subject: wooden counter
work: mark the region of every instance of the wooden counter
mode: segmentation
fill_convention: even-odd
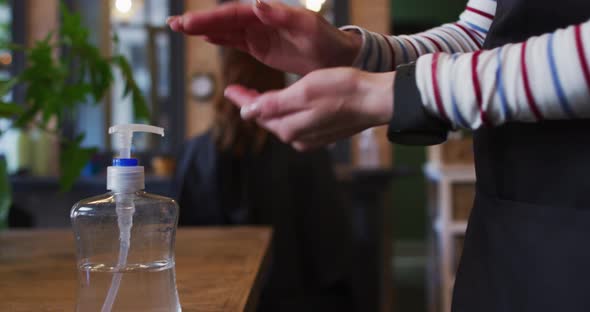
[[[199,229],[180,229],[177,234],[176,251],[176,279],[183,312],[200,311],[254,311],[260,287],[260,273],[264,268],[266,255],[271,239],[271,230],[266,228],[201,228]],[[73,311],[75,307],[75,300],[77,288],[77,279],[73,233],[66,230],[58,231],[11,231],[0,233],[0,311],[20,312],[25,311]]]

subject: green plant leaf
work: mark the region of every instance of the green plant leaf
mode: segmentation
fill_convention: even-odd
[[[3,118],[9,118],[20,115],[24,112],[24,108],[20,105],[15,103],[10,103],[0,102],[0,117]]]
[[[75,84],[67,85],[63,87],[61,98],[64,104],[70,108],[74,108],[76,104],[82,102],[86,101],[87,97],[93,92],[93,87],[91,84],[83,83],[77,83]]]
[[[115,45],[115,46],[119,44],[120,43],[120,39],[117,33],[115,32],[113,32],[112,39],[113,45]]]
[[[93,155],[97,152],[97,148],[89,148],[81,147],[80,145],[84,137],[82,134],[74,140],[65,142],[60,157],[61,174],[60,179],[60,189],[64,192],[70,190],[84,168],[91,159]]]
[[[106,93],[111,85],[113,80],[113,76],[110,62],[104,60],[101,58],[92,62],[89,67],[89,74],[91,83],[94,87],[92,93],[96,101],[99,101]],[[98,55],[98,50],[94,52]]]
[[[8,216],[10,207],[12,203],[12,193],[7,168],[7,164],[5,158],[0,158],[0,230],[4,229],[8,227]]]
[[[136,119],[145,120],[150,120],[150,112],[148,107],[147,102],[136,82],[134,78],[132,70],[130,65],[125,57],[120,55],[113,57],[113,61],[119,68],[125,81],[125,88],[123,93],[123,97],[131,94],[135,117]]]
[[[40,107],[36,104],[34,104],[31,108],[27,109],[24,113],[20,114],[13,125],[17,128],[23,128],[27,126],[34,118],[37,113],[40,109]]]
[[[14,43],[6,42],[0,42],[0,49],[14,51],[26,51],[26,47],[23,45],[18,44]]]
[[[62,22],[60,30],[60,36],[63,41],[74,46],[85,46],[88,42],[89,32],[87,28],[83,26],[82,19],[81,15],[77,12],[71,12],[63,2],[60,7],[62,18]]]
[[[135,118],[139,120],[143,120],[147,121],[150,120],[150,112],[148,108],[147,103],[140,89],[136,86],[133,88],[132,95],[132,100]]]
[[[61,144],[60,162],[62,173],[60,181],[62,191],[70,189],[84,167],[96,151],[95,148],[81,147],[82,135],[74,140],[64,138],[61,131],[63,127],[64,117],[75,112],[79,105],[91,102],[97,104],[106,96],[113,83],[113,68],[119,68],[122,72],[124,87],[124,96],[131,96],[136,119],[149,120],[150,114],[146,100],[134,77],[132,68],[127,60],[121,54],[111,58],[101,55],[101,50],[90,41],[90,31],[84,24],[80,14],[71,12],[62,2],[61,10],[62,22],[56,32],[58,39],[52,31],[42,40],[37,41],[30,48],[8,43],[0,43],[0,49],[25,51],[27,62],[25,69],[17,76],[10,80],[0,82],[0,97],[10,91],[15,84],[22,84],[26,91],[24,103],[0,103],[0,117],[7,117],[16,119],[11,127],[24,128],[32,123],[45,130],[48,122],[53,116],[57,117],[57,128],[55,132],[59,137]],[[113,44],[117,46],[118,38],[113,36]],[[65,53],[56,53],[61,50]],[[36,120],[40,116],[42,120]]]
[[[19,83],[20,78],[21,77],[17,76],[10,79],[1,81],[0,82],[0,97],[2,97],[9,93],[16,84]]]
[[[129,77],[133,77],[133,74],[132,69],[129,63],[124,56],[120,55],[117,55],[112,58],[113,63],[117,66],[118,66],[120,70],[122,75],[126,82],[126,86],[125,91],[123,95],[125,96],[131,91],[130,88],[130,84],[127,84],[128,78]],[[131,82],[135,82],[134,78]]]

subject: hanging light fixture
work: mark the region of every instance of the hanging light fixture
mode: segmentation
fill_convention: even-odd
[[[327,0],[302,0],[302,4],[309,10],[316,12],[320,12],[322,8],[326,1]]]
[[[115,3],[115,8],[119,13],[124,14],[129,14],[131,11],[133,7],[133,3],[132,0],[116,0]]]
[[[133,16],[137,13],[141,6],[142,6],[143,2],[142,0],[112,0],[111,10],[111,14],[114,20],[123,22],[127,22],[131,20]]]

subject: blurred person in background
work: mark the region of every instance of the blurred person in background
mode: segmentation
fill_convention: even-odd
[[[333,174],[330,156],[326,149],[310,153],[298,153],[287,144],[282,143],[271,134],[252,121],[242,121],[239,109],[223,96],[215,102],[214,124],[211,130],[187,143],[180,159],[176,180],[177,197],[180,207],[180,226],[193,226],[269,225],[273,227],[273,240],[270,255],[270,269],[267,275],[263,276],[264,284],[259,304],[259,311],[355,311],[352,286],[350,282],[351,270],[352,227],[349,208],[343,203],[338,185]],[[247,54],[233,49],[223,49],[223,85],[242,84],[260,92],[285,88],[285,74],[264,65]]]

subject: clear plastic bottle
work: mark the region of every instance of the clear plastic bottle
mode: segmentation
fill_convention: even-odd
[[[154,132],[149,129],[135,125],[125,125],[115,129],[112,133],[117,133],[118,128],[121,132],[122,141],[130,140],[123,145],[120,158],[114,159],[113,166],[108,168],[107,185],[111,192],[80,201],[72,208],[71,216],[77,249],[79,284],[76,311],[83,312],[139,311],[152,312],[172,312],[181,311],[175,280],[174,246],[178,215],[178,207],[174,200],[165,197],[149,194],[144,191],[144,168],[137,165],[137,161],[129,157],[132,132]]]

